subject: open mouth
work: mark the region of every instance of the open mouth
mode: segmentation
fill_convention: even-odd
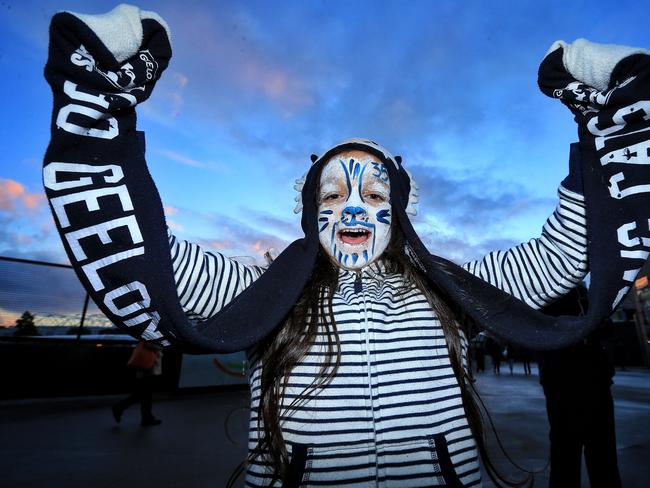
[[[364,244],[369,238],[372,233],[368,230],[360,228],[356,228],[352,229],[346,229],[338,231],[337,234],[340,241],[346,244],[355,245]]]

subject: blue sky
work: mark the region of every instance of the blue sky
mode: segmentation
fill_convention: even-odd
[[[370,137],[400,155],[421,186],[421,204],[416,227],[432,251],[458,261],[476,258],[490,250],[506,247],[538,235],[545,219],[554,207],[556,187],[566,173],[569,143],[575,140],[576,129],[567,109],[542,95],[536,85],[537,66],[553,40],[585,37],[593,41],[650,47],[650,35],[639,21],[649,17],[650,7],[642,2],[603,2],[301,1],[189,2],[145,1],[138,6],[161,13],[172,29],[174,57],[153,95],[139,110],[139,127],[147,133],[148,161],[167,209],[170,225],[178,235],[229,255],[260,257],[269,247],[276,253],[299,235],[299,217],[293,214],[293,180],[303,174],[310,164],[309,157],[348,137]],[[0,135],[0,254],[66,262],[42,195],[40,165],[48,140],[51,100],[42,72],[46,59],[48,20],[59,9],[101,14],[117,5],[113,1],[63,1],[53,2],[0,2],[0,89],[3,112]]]

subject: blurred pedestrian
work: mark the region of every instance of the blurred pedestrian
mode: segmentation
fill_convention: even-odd
[[[617,461],[613,400],[610,388],[615,371],[600,342],[601,331],[597,330],[582,341],[564,349],[539,353],[540,379],[546,399],[547,411],[550,426],[551,466],[549,488],[579,488],[581,484],[581,469],[583,450],[590,487],[621,488],[621,483]],[[546,313],[560,315],[580,315],[586,312],[586,288],[579,292],[578,288],[565,297],[546,309]]]
[[[140,342],[134,350],[127,364],[128,367],[136,370],[136,378],[134,392],[127,397],[115,403],[112,407],[113,416],[116,422],[120,423],[124,411],[130,406],[136,403],[140,402],[141,420],[141,426],[146,427],[159,425],[162,421],[154,416],[152,410],[152,397],[156,378],[162,374],[162,350],[157,344],[146,342]]]
[[[520,351],[520,358],[522,361],[524,369],[524,373],[526,376],[531,375],[531,358],[532,354],[530,350],[525,348],[521,348]]]
[[[485,342],[482,336],[473,342],[476,346],[475,352],[476,354],[476,360],[477,372],[485,372]]]
[[[507,344],[504,349],[504,356],[507,362],[509,367],[510,375],[513,375],[514,361],[515,349],[513,345]]]
[[[500,344],[496,340],[489,336],[486,342],[486,350],[487,354],[491,357],[493,369],[493,373],[496,375],[500,375],[500,367],[502,359],[502,349]]]

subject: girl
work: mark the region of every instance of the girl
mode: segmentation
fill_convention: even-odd
[[[592,316],[583,322],[545,317],[533,311],[553,301],[579,283],[587,272],[587,234],[578,149],[572,150],[572,172],[559,189],[560,203],[537,239],[460,267],[427,252],[407,216],[415,211],[417,188],[400,161],[372,140],[350,139],[313,158],[311,168],[297,186],[305,236],[291,244],[267,269],[245,265],[167,234],[161,205],[145,164],[143,134],[135,130],[135,106],[147,98],[171,56],[167,24],[155,14],[124,5],[102,16],[61,13],[53,17],[46,77],[54,92],[52,141],[45,157],[44,182],[62,240],[78,276],[105,314],[133,335],[165,345],[175,343],[192,352],[248,350],[251,363],[250,447],[246,480],[247,486],[480,486],[479,458],[492,478],[495,472],[487,457],[481,422],[467,371],[467,332],[459,325],[467,315],[500,337],[528,347],[549,348],[574,342],[592,328]],[[592,105],[605,99],[573,85],[565,92],[577,108],[587,98]],[[571,52],[582,61],[589,60],[589,49]],[[546,58],[555,62],[555,54],[571,51],[563,44]],[[619,51],[610,69],[631,52]]]

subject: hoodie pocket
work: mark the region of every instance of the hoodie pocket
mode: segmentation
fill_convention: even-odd
[[[309,445],[294,443],[292,447],[292,455],[287,480],[282,488],[301,488],[326,485],[335,486],[343,485],[364,488],[375,487],[376,471],[374,449],[366,445],[355,447],[343,447],[325,448],[314,445]]]
[[[425,482],[427,486],[437,486],[455,488],[462,486],[451,462],[444,434],[436,434],[413,441],[391,444],[382,447],[378,452],[379,468],[379,485],[386,488],[402,488],[421,484]]]
[[[449,453],[446,440],[443,434],[435,434],[419,440],[385,445],[375,451],[373,446],[323,448],[315,445],[293,444],[288,476],[283,488],[304,488],[312,486],[354,486],[355,488],[376,487],[378,482],[379,486],[387,488],[402,488],[410,486],[415,480],[427,480],[428,485],[452,488],[463,488],[460,480],[455,471]]]
[[[457,475],[450,456],[446,439],[444,434],[436,434],[429,437],[429,441],[432,451],[437,456],[437,460],[440,467],[441,474],[445,481],[445,485],[450,488],[462,488],[462,484],[459,477]]]

